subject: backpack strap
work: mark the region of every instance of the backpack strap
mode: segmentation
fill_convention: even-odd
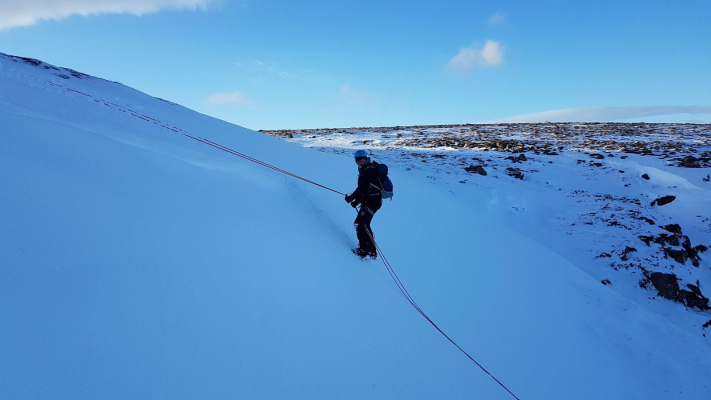
[[[376,174],[379,184],[380,182],[380,187],[377,186],[371,183],[371,186],[373,186],[377,188],[381,193],[382,196],[382,191],[383,191],[382,187],[383,187],[382,181],[380,177],[380,171],[379,164],[374,161],[370,162],[373,164],[376,170]]]

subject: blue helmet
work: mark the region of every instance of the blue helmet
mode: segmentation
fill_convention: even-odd
[[[357,150],[355,153],[354,157],[357,158],[358,158],[362,157],[367,158],[368,156],[367,152],[364,150]]]

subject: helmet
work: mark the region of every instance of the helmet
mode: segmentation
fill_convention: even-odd
[[[355,158],[358,158],[362,157],[367,158],[368,156],[367,152],[364,150],[357,150],[354,155]]]

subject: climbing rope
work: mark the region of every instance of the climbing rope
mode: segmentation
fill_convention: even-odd
[[[123,106],[111,102],[96,98],[89,94],[51,82],[47,82],[52,86],[63,88],[70,92],[92,99],[97,103],[103,104],[104,106],[116,108],[118,111],[126,113],[132,116],[148,122],[151,122],[173,132],[180,133],[187,137],[202,143],[245,159],[263,166],[315,185],[341,195],[345,194],[297,175],[264,162],[204,138],[190,135],[185,131],[177,127],[162,123],[161,121]]]
[[[403,284],[386,258],[382,250],[374,239],[374,238],[370,229],[365,229],[376,248],[377,254],[379,255],[391,277],[398,287],[403,295],[408,301],[429,323],[466,356],[517,400],[521,400],[517,396],[470,355],[443,331],[416,303]]]
[[[439,332],[468,358],[517,400],[521,400],[515,394],[470,355],[441,329],[416,303],[403,284],[386,258],[382,250],[374,239],[371,230],[366,228],[366,231],[376,248],[376,250],[391,277],[403,295],[414,308]],[[309,180],[246,155],[224,146],[203,138],[194,137],[185,133],[184,135],[190,138],[221,150],[238,156],[266,167],[285,174],[334,192],[345,196],[345,194],[332,189]]]
[[[297,175],[284,170],[239,152],[201,137],[195,137],[188,134],[184,134],[185,136],[218,149],[240,157],[266,167],[312,184],[344,196],[345,194]]]
[[[192,136],[185,131],[177,127],[162,123],[158,120],[132,110],[114,103],[95,98],[88,94],[69,88],[64,88],[69,91],[89,98],[108,107],[115,107],[120,111],[148,122],[151,122],[173,132],[180,133],[189,138],[225,152],[229,153],[273,170],[317,186],[341,195],[345,194],[297,175],[237,151],[222,145],[201,137]],[[403,284],[386,258],[382,250],[374,239],[370,229],[365,229],[376,248],[377,252],[391,277],[403,295],[414,308],[436,329],[449,341],[455,346],[468,358],[473,362],[517,400],[520,400],[517,396],[487,370],[470,355],[433,322],[430,318],[416,303]],[[53,86],[63,87],[61,85],[50,82],[48,83]]]

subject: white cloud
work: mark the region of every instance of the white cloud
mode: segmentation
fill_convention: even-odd
[[[60,20],[75,15],[88,16],[106,14],[131,14],[139,16],[166,10],[189,10],[206,9],[209,4],[218,0],[1,0],[0,5],[0,30],[31,25],[43,20]]]
[[[499,41],[487,40],[483,48],[471,47],[461,49],[459,53],[448,62],[447,67],[450,71],[457,73],[468,73],[475,65],[486,66],[495,66],[501,64],[504,58],[504,51]]]
[[[711,106],[627,106],[625,107],[597,107],[554,110],[530,114],[521,115],[489,121],[486,123],[530,123],[550,121],[553,122],[614,122],[628,120],[635,120],[652,117],[676,115],[711,115]]]
[[[468,71],[473,67],[478,56],[478,52],[471,48],[462,48],[459,53],[448,62],[448,67],[450,70],[461,71]]]
[[[209,96],[207,100],[208,104],[214,104],[218,105],[225,104],[236,104],[242,106],[248,106],[252,105],[252,100],[244,94],[240,92],[234,92],[232,93],[215,93]]]
[[[485,44],[484,48],[481,50],[481,54],[484,64],[491,66],[501,64],[503,61],[503,50],[499,42],[488,40]]]
[[[498,12],[496,12],[488,18],[487,24],[490,26],[499,26],[504,24],[506,17],[506,15],[502,13]]]

